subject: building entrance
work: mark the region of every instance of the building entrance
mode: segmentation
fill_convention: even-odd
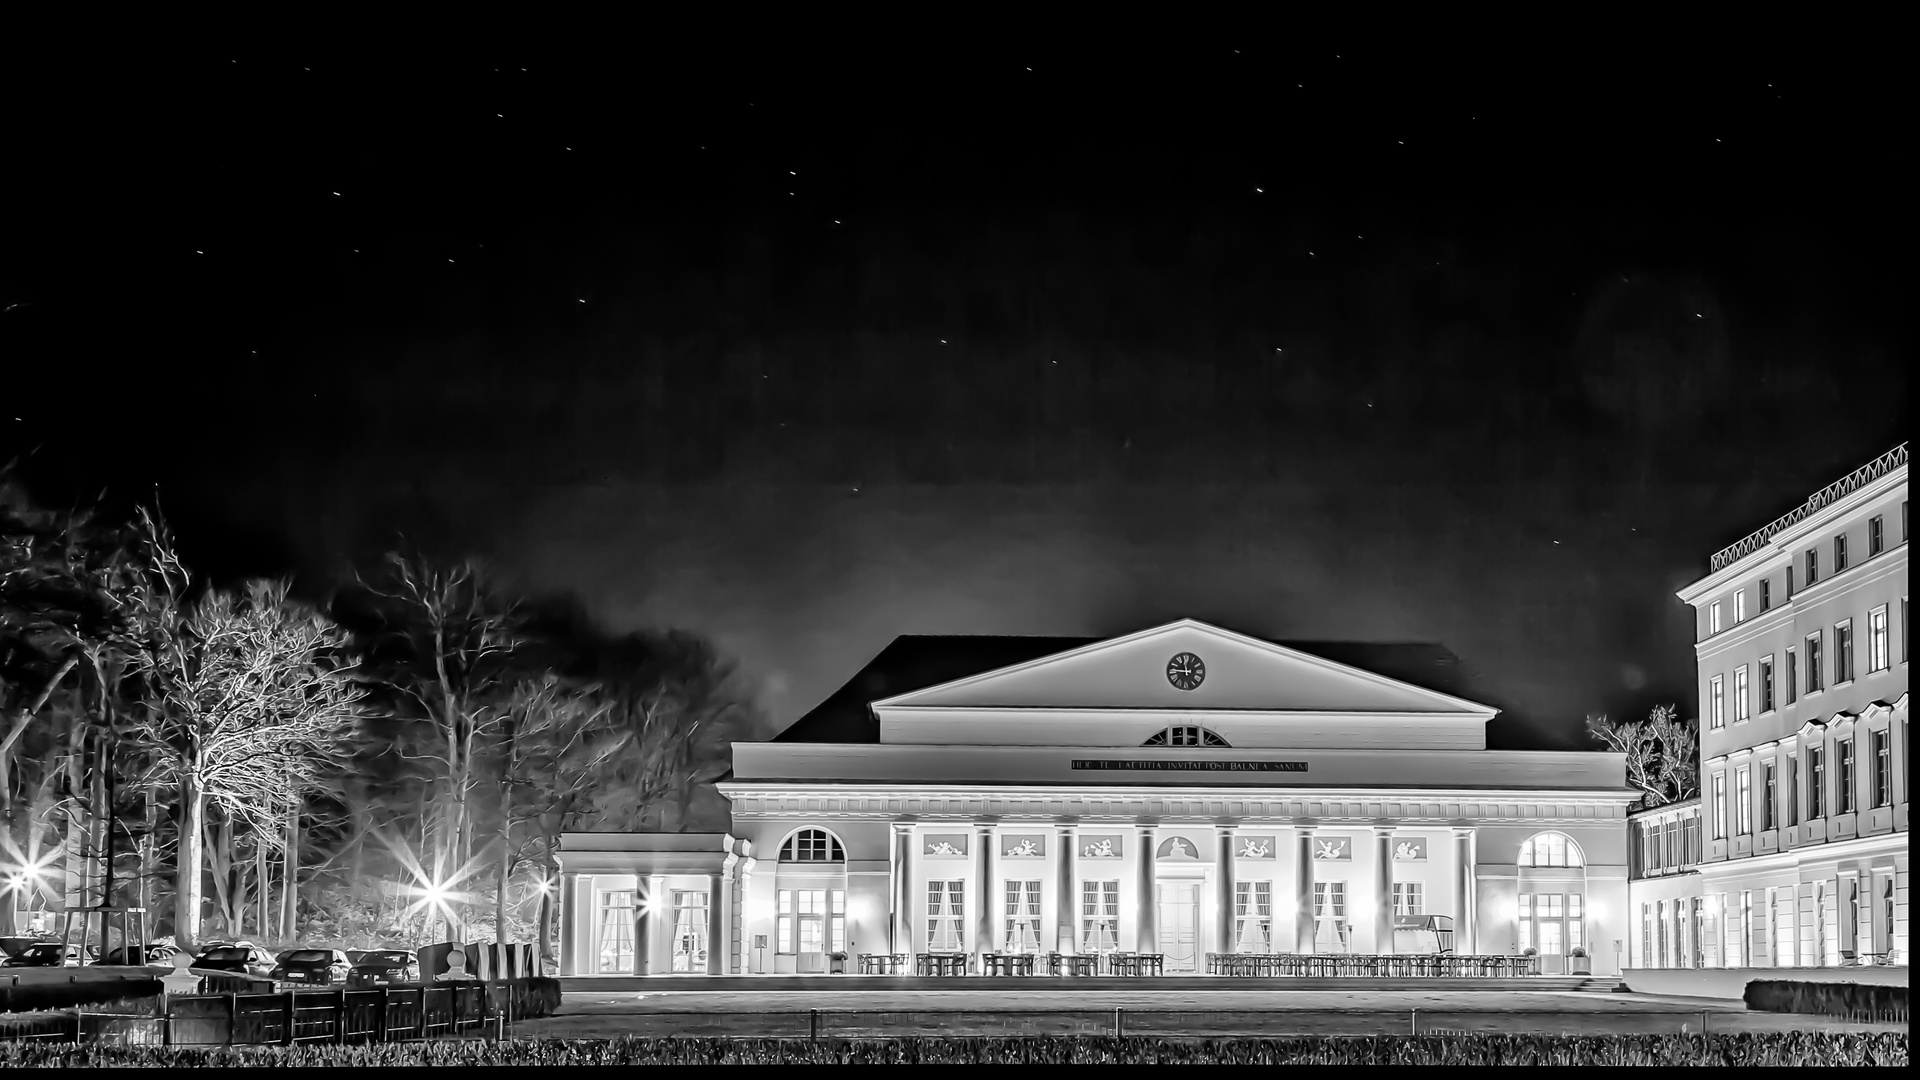
[[[1193,883],[1166,882],[1158,885],[1159,950],[1164,955],[1164,971],[1168,973],[1197,971],[1198,884]]]

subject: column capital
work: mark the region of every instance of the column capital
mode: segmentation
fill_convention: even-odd
[[[1389,836],[1394,834],[1400,826],[1396,824],[1375,823],[1371,825],[1372,832],[1377,836]]]
[[[1474,837],[1477,831],[1477,826],[1456,826],[1451,827],[1452,836],[1456,839],[1470,839]]]
[[[911,831],[915,826],[915,822],[905,822],[897,821],[891,823],[891,829],[894,834],[897,835]]]
[[[996,823],[988,822],[975,822],[973,826],[979,833],[984,835],[992,832],[996,827]]]
[[[1239,826],[1233,823],[1215,823],[1215,829],[1218,836],[1232,836]]]

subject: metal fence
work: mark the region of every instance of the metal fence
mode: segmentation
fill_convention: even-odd
[[[0,1040],[109,1041],[140,1045],[185,1046],[408,1041],[447,1037],[491,1030],[505,1033],[519,1010],[516,989],[507,983],[392,987],[365,990],[321,989],[174,996],[167,1003],[167,1015],[92,1012],[81,1008],[71,1015],[42,1016],[12,1023],[0,1022]]]

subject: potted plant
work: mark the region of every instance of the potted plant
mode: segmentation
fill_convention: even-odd
[[[1591,975],[1591,964],[1587,950],[1580,946],[1575,946],[1568,952],[1569,962],[1569,973],[1579,975]]]
[[[843,951],[837,951],[829,954],[830,967],[829,971],[833,974],[844,974],[846,969],[847,953]]]
[[[1528,946],[1522,950],[1521,955],[1529,958],[1533,958],[1531,963],[1528,966],[1534,974],[1538,974],[1538,949],[1532,946]]]

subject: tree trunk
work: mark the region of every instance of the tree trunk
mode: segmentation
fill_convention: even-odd
[[[4,734],[0,734],[0,828],[4,828],[4,839],[12,845],[11,850],[26,851],[32,848],[17,835],[13,790],[14,766],[20,740],[31,722],[57,687],[78,664],[79,656],[69,655],[31,702],[16,710],[8,717]],[[20,894],[28,890],[14,887],[10,874],[4,884],[0,884],[0,936],[14,936],[17,930],[15,914],[23,899],[31,904],[31,893],[23,898]],[[28,830],[35,826],[29,820]]]
[[[268,846],[265,836],[256,833],[254,837],[254,866],[255,888],[254,903],[257,934],[262,940],[270,938],[271,880],[271,866]]]
[[[511,785],[502,783],[503,792],[500,827],[498,833],[500,848],[497,870],[495,906],[495,941],[505,943],[510,941],[507,930],[508,886],[511,873],[512,853],[510,842],[511,828]]]
[[[92,765],[89,787],[89,822],[88,839],[97,897],[92,902],[105,909],[113,905],[113,870],[110,845],[111,811],[110,794],[107,781],[110,729],[103,725],[93,732]],[[109,933],[110,916],[102,913],[99,950],[102,956],[112,948]]]
[[[283,941],[294,943],[296,936],[296,926],[299,862],[300,823],[302,802],[298,795],[289,810],[285,842],[286,848],[284,861],[280,918],[280,936]]]
[[[183,774],[181,784],[182,821],[176,858],[175,889],[175,936],[178,947],[191,953],[200,941],[201,869],[204,853],[204,835],[205,817],[204,796],[196,775],[190,770]]]

